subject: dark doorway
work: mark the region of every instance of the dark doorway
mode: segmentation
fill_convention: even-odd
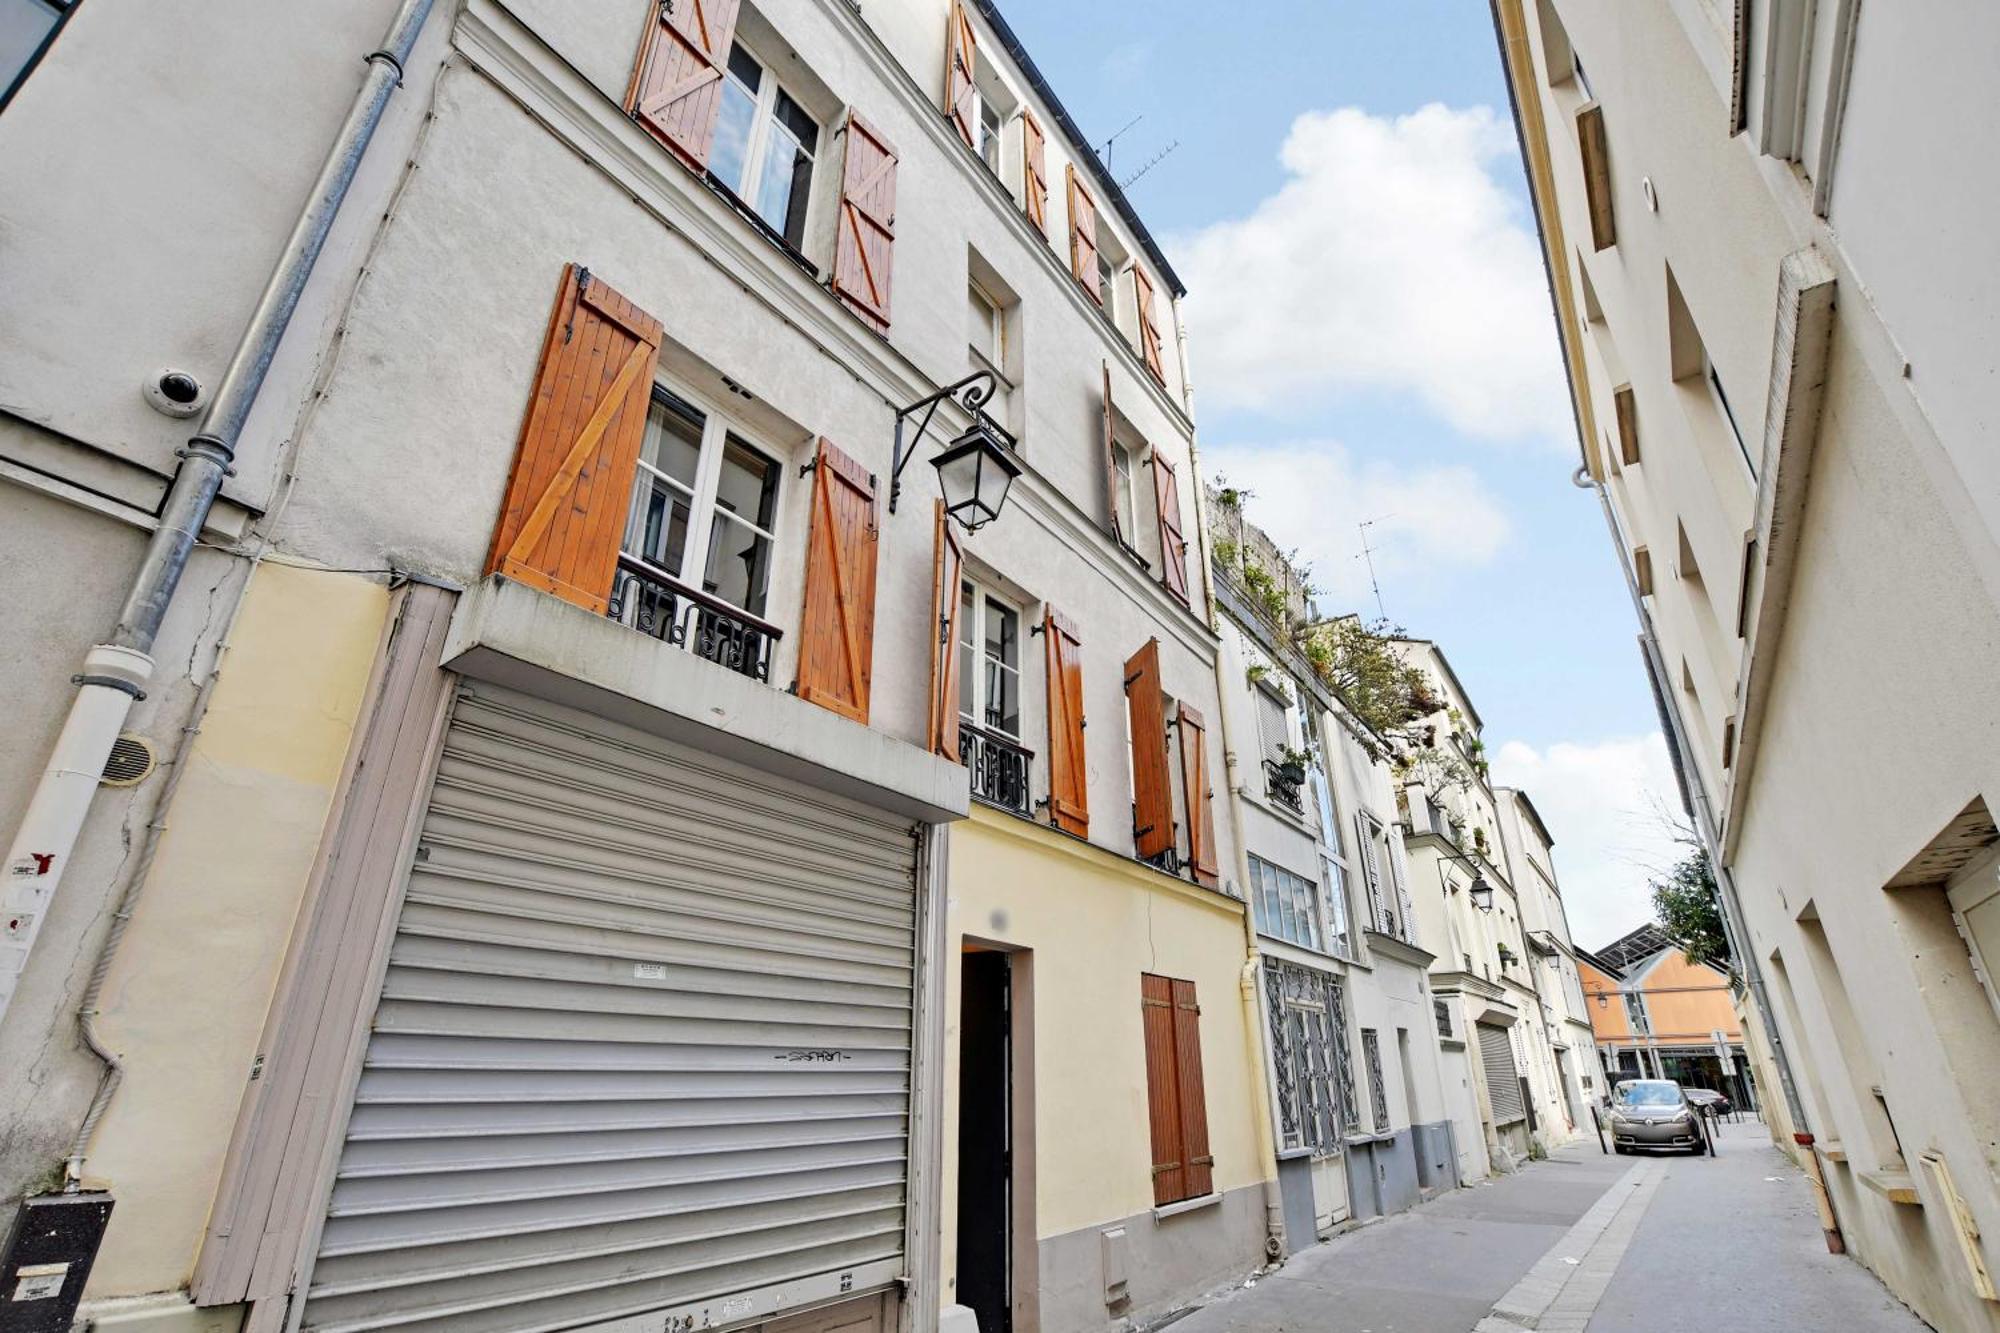
[[[960,1015],[957,1240],[956,1290],[958,1302],[976,1312],[981,1333],[1012,1333],[1012,1205],[1011,1176],[1012,1136],[1011,965],[1006,953],[982,951],[963,953]]]

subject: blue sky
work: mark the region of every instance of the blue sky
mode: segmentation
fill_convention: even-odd
[[[1228,6],[1173,0],[1002,0],[1004,13],[1080,125],[1098,144],[1137,116],[1112,149],[1111,170],[1122,179],[1171,143],[1179,146],[1128,191],[1190,289],[1187,313],[1204,469],[1253,490],[1247,513],[1312,564],[1324,611],[1374,611],[1355,524],[1369,518],[1389,618],[1442,644],[1481,713],[1498,778],[1528,789],[1557,838],[1557,861],[1578,943],[1603,945],[1645,919],[1644,868],[1670,859],[1655,809],[1673,807],[1671,779],[1635,644],[1635,627],[1594,498],[1568,482],[1578,458],[1534,230],[1486,0],[1274,0]]]

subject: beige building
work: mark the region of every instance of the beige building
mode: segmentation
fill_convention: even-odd
[[[2000,880],[1992,804],[2000,787],[2000,688],[1991,669],[2000,635],[2000,233],[2000,165],[1991,154],[1943,151],[1964,130],[1991,126],[2000,11],[1965,1],[1590,4],[1584,0],[1495,0],[1494,11],[1540,228],[1582,450],[1577,481],[1599,501],[1639,619],[1640,647],[1694,820],[1711,853],[1749,995],[1745,1037],[1777,1129],[1827,1183],[1829,1241],[1843,1245],[1937,1328],[2000,1329],[2000,1104]]]
[[[1150,1318],[1260,1265],[1279,1237],[1255,988],[1244,986],[1248,909],[1214,721],[1221,715],[1176,276],[998,13],[984,2],[316,0],[269,12],[79,4],[13,90],[1,123],[0,622],[16,628],[1,659],[0,832],[11,839],[0,973],[0,1202],[76,1210],[78,1243],[57,1294],[106,1329],[665,1328],[1086,1330]]]

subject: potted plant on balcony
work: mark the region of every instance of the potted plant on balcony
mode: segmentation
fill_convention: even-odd
[[[1482,825],[1473,829],[1473,842],[1475,850],[1483,856],[1489,855],[1489,846],[1486,831]]]
[[[1279,780],[1289,786],[1296,788],[1305,782],[1307,766],[1309,757],[1305,753],[1286,746],[1281,752],[1276,768],[1276,775]]]

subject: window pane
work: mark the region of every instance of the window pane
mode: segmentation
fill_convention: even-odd
[[[1281,762],[1284,750],[1288,747],[1287,712],[1286,706],[1268,691],[1260,689],[1256,692],[1259,702],[1260,730],[1266,756],[1276,762]]]
[[[732,76],[724,81],[721,106],[708,166],[716,177],[741,197],[748,193],[746,177],[749,140],[755,117],[754,81],[747,87],[735,77],[737,61],[742,49],[738,47],[731,57]]]
[[[751,448],[735,436],[730,434],[726,441],[717,490],[717,504],[719,509],[742,518],[767,531],[773,526],[776,492],[780,468],[774,461]]]
[[[755,201],[760,217],[795,247],[803,243],[806,206],[809,198],[812,163],[811,150],[817,139],[817,125],[782,89],[777,94]]]
[[[818,125],[808,113],[787,93],[781,89],[776,92],[774,114],[779,124],[788,131],[792,138],[809,152],[816,144]]]
[[[1128,544],[1137,540],[1137,529],[1133,482],[1133,456],[1130,449],[1121,444],[1113,447],[1114,466],[1117,474],[1117,494],[1114,499],[1117,506],[1121,532]]]
[[[976,617],[976,601],[973,586],[965,583],[962,587],[958,619],[959,653],[959,705],[961,716],[977,723],[975,691],[974,636],[974,621]]]
[[[1000,363],[1000,352],[996,330],[998,324],[995,308],[976,286],[968,286],[968,343],[995,363]]]
[[[986,667],[984,724],[1011,736],[1018,736],[1020,730],[1018,617],[1014,611],[989,598],[986,603],[983,653]]]
[[[753,615],[762,616],[765,610],[772,541],[720,511],[714,517],[704,580],[705,590]]]
[[[1001,122],[998,110],[982,97],[979,101],[980,155],[996,175],[1000,172]]]
[[[655,394],[649,413],[646,433],[641,452],[642,460],[691,490],[694,484],[706,416],[697,409],[671,394]]]
[[[625,550],[663,568],[677,576],[682,573],[690,509],[687,497],[653,475],[642,471],[638,476],[624,543]]]

